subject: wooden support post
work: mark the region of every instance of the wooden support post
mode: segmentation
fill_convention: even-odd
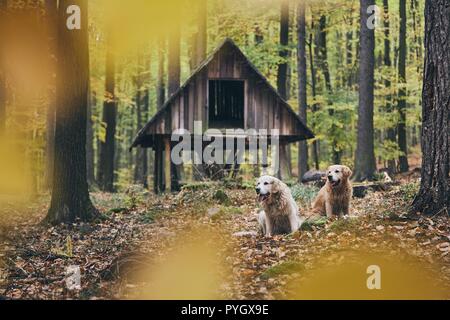
[[[171,191],[171,170],[172,164],[171,157],[170,138],[164,138],[164,150],[165,154],[164,161],[164,166],[165,186],[165,191]]]
[[[155,145],[155,155],[154,178],[154,190],[156,194],[157,194],[161,193],[165,191],[165,183],[164,160],[164,150],[163,145],[161,140],[156,140]]]

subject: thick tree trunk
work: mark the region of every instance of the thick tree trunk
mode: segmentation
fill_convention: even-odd
[[[302,0],[298,6],[297,18],[298,32],[298,53],[297,57],[298,61],[298,87],[299,111],[299,115],[303,122],[307,125],[307,74],[306,51],[306,29],[305,8],[305,4]],[[300,183],[303,176],[308,170],[308,145],[306,141],[301,141],[299,144],[299,153],[298,168],[299,174],[298,176]]]
[[[374,106],[374,67],[375,59],[374,55],[375,43],[375,39],[374,30],[369,28],[367,22],[369,17],[369,13],[367,13],[368,7],[374,5],[374,0],[360,0],[360,58],[359,89],[358,124],[357,145],[355,163],[355,170],[354,179],[357,181],[372,180],[376,169],[376,164],[374,152],[374,126],[373,122]]]
[[[390,28],[390,22],[389,7],[388,0],[383,0],[384,16],[384,64],[389,70],[392,66],[391,55]],[[396,133],[394,127],[389,127],[387,130],[387,140],[393,142],[391,143],[396,143]],[[389,93],[386,98],[386,111],[392,115],[393,110],[392,99],[392,95]],[[388,161],[388,170],[391,175],[396,172],[396,166],[395,161],[396,160],[392,159]],[[385,79],[385,87],[390,93],[391,87],[391,82],[389,76]]]
[[[117,107],[115,95],[115,57],[111,34],[109,34],[107,47],[106,66],[105,89],[105,98],[103,108],[103,115],[102,119],[106,126],[106,132],[105,141],[101,143],[100,158],[100,170],[98,180],[100,187],[103,191],[110,192],[114,192],[114,164],[116,124],[117,118]]]
[[[399,122],[397,127],[399,150],[404,154],[399,157],[399,168],[400,172],[407,172],[409,168],[407,156],[408,152],[407,146],[406,123],[406,87],[405,89],[406,81],[406,57],[407,53],[406,34],[407,23],[406,8],[406,0],[399,0],[400,21],[399,44],[399,56],[398,69],[399,83],[398,102]]]
[[[450,31],[450,8],[448,0],[427,0],[425,4],[425,62],[423,96],[422,127],[422,150],[423,154],[421,182],[420,190],[412,206],[412,213],[421,212],[425,214],[447,213],[450,205],[450,178],[449,174],[450,160],[450,124],[450,101],[449,97],[450,87],[450,42],[448,38]]]
[[[50,89],[46,118],[46,159],[45,182],[48,189],[51,189],[53,182],[54,160],[54,150],[55,128],[56,97],[54,92]],[[57,0],[46,0],[45,5],[49,43],[49,50],[56,58],[57,44]],[[51,65],[56,68],[57,59],[50,57]],[[54,72],[54,68],[51,72]]]
[[[51,204],[45,221],[53,224],[74,222],[78,219],[85,221],[92,219],[98,213],[90,201],[86,172],[86,124],[87,100],[89,81],[89,65],[87,0],[60,0],[58,12],[58,46],[57,101],[55,135],[55,166]],[[66,27],[67,7],[75,4],[81,8],[81,30],[70,30]]]

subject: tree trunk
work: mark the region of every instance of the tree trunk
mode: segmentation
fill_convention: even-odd
[[[327,40],[327,21],[326,16],[322,15],[320,18],[319,28],[318,43],[318,49],[319,65],[321,68],[324,75],[327,94],[331,96],[333,92],[331,81],[331,77],[329,69],[328,59]],[[341,151],[337,148],[338,141],[336,136],[336,132],[337,128],[333,120],[330,130],[329,135],[331,138],[331,143],[333,163],[340,164],[341,160]],[[335,116],[335,110],[330,107],[329,114],[331,118]],[[329,96],[328,100],[328,104],[331,106],[333,104]]]
[[[6,81],[5,76],[3,72],[3,62],[4,64],[3,58],[1,54],[1,46],[0,49],[0,137],[4,134],[5,130],[6,120]],[[2,20],[4,15],[6,15],[7,11],[7,1],[5,0],[0,0],[0,21]],[[0,39],[0,47],[2,43],[1,44],[2,39]]]
[[[399,150],[404,154],[399,157],[399,168],[400,172],[407,172],[409,168],[407,156],[408,152],[407,147],[406,124],[406,87],[405,89],[406,81],[406,56],[407,52],[406,35],[407,22],[406,11],[406,0],[399,0],[400,21],[399,44],[399,60],[398,67],[399,83],[398,102],[399,122],[397,127]]]
[[[412,206],[412,213],[420,212],[429,215],[441,212],[448,214],[450,203],[450,180],[449,176],[450,158],[450,128],[449,124],[450,114],[450,101],[448,93],[450,92],[450,43],[448,39],[450,32],[450,8],[448,0],[427,0],[425,4],[425,62],[423,96],[422,125],[422,148],[423,158],[420,190]]]
[[[174,22],[173,29],[169,38],[169,60],[168,73],[169,77],[168,81],[169,93],[169,97],[176,93],[176,92],[180,87],[180,76],[181,72],[180,65],[180,26],[179,22]],[[180,185],[181,173],[183,169],[182,165],[177,166],[170,161],[171,192],[180,191]],[[175,15],[175,20],[179,21],[180,14],[179,9]]]
[[[114,192],[114,166],[115,142],[117,110],[115,91],[115,57],[112,37],[111,39],[111,32],[108,36],[107,45],[106,67],[105,88],[105,98],[103,108],[103,115],[102,119],[106,126],[106,132],[105,141],[101,143],[100,158],[100,170],[98,180],[100,187],[103,191],[110,192]]]
[[[95,92],[91,92],[89,87],[88,95],[87,100],[88,98],[87,111],[87,130],[86,151],[87,171],[87,175],[88,185],[91,187],[95,185],[95,179],[94,150],[93,146],[94,138],[94,134],[92,116],[92,107],[96,105],[96,96]]]
[[[289,0],[282,0],[281,4],[280,27],[280,43],[281,49],[279,53],[280,57],[283,61],[278,65],[277,84],[278,91],[282,98],[285,99],[287,98],[287,63],[288,51],[287,47],[289,44]]]
[[[196,67],[206,59],[207,49],[207,40],[208,42],[207,33],[207,22],[208,4],[207,0],[199,0],[198,15],[198,30],[196,48],[196,52],[195,63]],[[206,175],[206,169],[204,165],[199,165],[193,164],[192,176],[195,181],[201,181],[205,179]],[[194,151],[192,153],[193,159],[197,156]]]
[[[298,87],[299,111],[299,115],[306,126],[307,123],[307,74],[306,51],[306,29],[305,8],[305,4],[302,0],[298,5],[297,20],[298,18]],[[298,168],[299,174],[298,176],[300,183],[303,176],[308,170],[308,145],[306,141],[301,141],[299,144],[299,153]]]
[[[390,27],[390,22],[389,7],[388,0],[383,0],[384,16],[384,65],[388,68],[386,69],[391,69],[392,65],[391,56]],[[396,141],[396,133],[394,127],[389,127],[387,130],[387,140],[393,143],[397,142]],[[389,93],[386,98],[386,110],[388,114],[392,114],[393,110],[392,101],[392,97],[391,93]],[[388,161],[388,170],[391,175],[396,172],[396,166],[395,161],[396,160],[392,159]],[[391,81],[388,74],[385,81],[385,88],[390,92],[391,88]]]
[[[49,99],[46,118],[46,159],[45,182],[48,189],[51,189],[53,182],[54,160],[54,150],[55,128],[55,118],[56,100],[55,94],[52,89],[49,93]],[[56,58],[57,50],[57,4],[56,0],[46,0],[45,5],[49,43],[49,50]],[[51,65],[56,67],[57,62],[55,58],[51,58]]]
[[[166,98],[165,76],[165,41],[164,37],[161,36],[159,39],[158,54],[158,70],[157,93],[157,107],[159,111],[163,106],[165,102]]]
[[[89,196],[86,169],[86,126],[87,100],[89,81],[89,65],[87,0],[60,0],[58,12],[58,45],[57,100],[55,135],[55,160],[52,198],[50,208],[45,221],[53,224],[66,223],[72,223],[78,219],[85,221],[92,219],[98,213],[92,204]],[[67,11],[68,6],[76,4],[81,8],[81,30],[70,30],[66,27]]]
[[[312,95],[313,99],[315,99],[317,94],[316,89],[316,73],[314,65],[313,44],[313,34],[311,31],[309,42],[309,53],[310,59],[311,79],[311,83]],[[312,149],[313,154],[313,158],[316,170],[319,170],[319,143],[317,139],[313,141],[313,151]],[[312,108],[313,113],[317,111],[317,104],[314,104]],[[311,30],[314,30],[314,24],[312,21]]]
[[[281,59],[283,60],[281,64],[278,65],[277,84],[278,91],[282,98],[286,100],[287,98],[287,75],[288,67],[287,60],[289,53],[287,47],[289,44],[289,0],[284,0],[281,2],[280,17],[280,43],[281,49],[279,53]],[[288,147],[287,145],[281,145],[279,146],[285,150],[280,150],[280,165],[279,176],[283,178],[287,178],[291,176],[290,159]]]
[[[142,52],[138,52],[137,72],[135,80],[136,88],[135,106],[136,114],[136,120],[137,126],[139,130],[144,126],[145,118],[145,113],[144,109],[146,90],[144,87],[143,74],[149,70],[143,60],[144,58]],[[145,173],[146,169],[147,162],[146,155],[146,149],[139,147],[136,151],[136,160],[134,174],[134,183],[142,185],[147,187],[147,174]]]
[[[375,59],[374,55],[375,43],[375,37],[373,29],[368,28],[367,22],[369,17],[369,13],[367,13],[368,7],[374,5],[374,0],[360,0],[360,58],[359,89],[358,124],[357,145],[355,163],[355,172],[354,177],[355,181],[373,180],[376,169],[376,164],[374,152],[374,129],[373,125],[374,103],[374,67]]]
[[[354,79],[353,72],[353,13],[354,11],[353,6],[353,4],[350,10],[350,14],[349,21],[348,20],[350,30],[346,32],[346,58],[347,76],[347,80],[346,82],[348,87],[351,88],[353,85],[353,77]]]
[[[197,45],[196,48],[196,67],[206,58],[207,48],[207,0],[199,0],[198,23]]]

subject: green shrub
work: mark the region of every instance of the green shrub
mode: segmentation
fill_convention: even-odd
[[[408,183],[400,186],[400,193],[403,200],[409,202],[413,200],[419,191],[419,188],[420,186],[418,182],[414,182],[412,183]]]
[[[213,195],[213,200],[215,200],[221,204],[227,206],[231,205],[231,201],[229,197],[223,189],[219,189],[215,191]]]
[[[314,199],[319,191],[317,187],[310,185],[297,184],[291,187],[291,192],[295,201],[300,201],[303,205],[308,206]]]

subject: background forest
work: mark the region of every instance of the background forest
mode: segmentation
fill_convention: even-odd
[[[445,0],[169,0],[0,0],[0,299],[420,299],[449,299],[450,273],[449,173],[450,7]],[[281,169],[278,175],[288,186],[304,223],[290,235],[265,236],[258,232],[261,203],[255,201],[254,179],[264,171],[248,163],[214,181],[206,175],[215,168],[188,163],[178,166],[170,163],[170,142],[166,130],[181,123],[181,116],[158,131],[140,131],[153,116],[164,113],[181,87],[222,42],[237,52],[234,42],[262,74],[242,72],[253,93],[263,88],[267,93],[250,96],[240,78],[241,94],[254,99],[253,113],[268,111],[262,116],[253,116],[255,127],[265,120],[286,129],[279,153]],[[348,165],[353,171],[353,195],[349,215],[338,217],[309,216],[311,204],[325,181],[321,172],[332,164]],[[208,74],[186,100],[188,121],[201,119],[210,110],[196,94],[207,96],[207,84],[221,82]],[[375,262],[383,267],[383,290],[367,290],[367,267]],[[316,138],[287,145],[288,139],[311,136],[302,122],[314,133]],[[240,54],[231,59],[250,66]],[[147,143],[157,149],[132,148]],[[263,97],[276,98],[265,105]]]
[[[295,1],[221,1],[173,1],[163,5],[141,1],[125,6],[117,1],[90,0],[89,6],[90,89],[87,154],[88,178],[92,188],[123,191],[131,184],[152,181],[154,155],[150,152],[139,150],[128,151],[137,132],[157,111],[179,84],[184,82],[200,62],[226,38],[232,38],[274,87],[281,89],[285,98],[298,111],[299,73],[297,52],[299,41],[297,12],[299,4]],[[342,163],[352,166],[356,147],[357,125],[359,49],[359,1],[308,1],[306,7],[306,73],[299,76],[307,79],[307,122],[317,138],[308,141],[309,151],[308,164],[310,168],[323,169],[331,163]],[[391,173],[409,169],[404,156],[409,155],[412,166],[420,165],[419,147],[420,141],[421,85],[423,70],[423,1],[392,1],[378,1],[375,55],[375,85],[374,116],[375,138],[374,150],[379,168],[389,168]],[[6,131],[17,133],[27,156],[27,166],[33,181],[34,194],[43,191],[51,180],[54,98],[54,88],[35,88],[42,86],[44,62],[50,71],[54,61],[43,56],[45,48],[16,42],[17,46],[28,46],[28,53],[34,52],[32,57],[15,57],[13,62],[20,63],[26,58],[26,75],[35,70],[34,79],[26,79],[27,84],[21,79],[9,80],[6,101]],[[37,28],[34,36],[45,37],[54,19],[52,1],[9,1],[10,10]],[[290,163],[294,176],[298,176],[298,152],[295,146],[290,152]],[[24,97],[20,86],[31,86],[35,89]],[[23,27],[15,32],[22,32],[28,38],[32,36]],[[279,65],[286,65],[285,75],[280,75]],[[101,180],[109,180],[113,171],[113,186]],[[402,14],[406,16],[405,27],[400,24]],[[180,60],[179,70],[171,62]],[[192,179],[188,171],[182,180]],[[202,41],[206,43],[206,49],[201,50]],[[288,38],[280,40],[280,33]],[[46,23],[50,26],[46,29],[41,27]],[[102,161],[102,144],[105,150]]]

